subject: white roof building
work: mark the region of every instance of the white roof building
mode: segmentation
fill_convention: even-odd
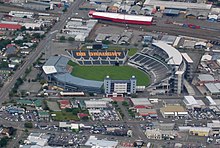
[[[130,99],[134,106],[152,106],[152,105],[149,100],[150,99],[144,98],[132,98]]]
[[[48,140],[50,137],[51,136],[44,134],[46,133],[30,133],[30,134],[27,139],[28,140],[24,142],[27,143],[36,143],[37,146],[41,146],[42,147],[46,145],[48,141]]]
[[[156,7],[160,7],[160,9],[168,8],[183,9],[201,9],[210,10],[212,6],[212,4],[198,3],[181,2],[168,1],[154,0],[153,0],[147,0],[144,2],[144,6],[148,5]]]
[[[84,101],[85,103],[86,108],[107,108],[107,101],[99,100],[86,100]]]
[[[199,108],[201,108],[200,103],[196,100],[195,99],[193,96],[184,96],[184,100],[183,101],[186,107],[190,109]]]
[[[214,106],[218,104],[213,100],[211,96],[206,96],[207,101],[208,99],[209,105]]]
[[[86,143],[85,142],[85,146],[91,146],[93,148],[116,148],[118,144],[118,142],[116,141],[110,141],[102,139],[103,140],[99,140],[94,136],[90,136],[90,137]]]

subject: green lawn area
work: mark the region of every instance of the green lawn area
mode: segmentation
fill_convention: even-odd
[[[123,80],[130,79],[133,75],[136,76],[137,80],[137,85],[142,86],[144,86],[149,85],[150,81],[150,79],[148,75],[141,71],[137,69],[130,66],[80,66],[75,63],[71,61],[69,61],[69,65],[73,66],[73,70],[71,74],[74,76],[79,77],[85,79],[92,80],[103,81],[106,76],[109,75],[111,79],[119,80]]]
[[[80,119],[75,115],[74,116],[72,112],[66,112],[65,110],[61,110],[63,111],[51,112],[51,114],[56,114],[56,116],[51,118],[53,118],[53,120],[58,121],[71,120],[75,120],[76,121]]]
[[[137,48],[131,48],[130,50],[129,48],[128,55],[128,56],[132,56],[137,52]]]

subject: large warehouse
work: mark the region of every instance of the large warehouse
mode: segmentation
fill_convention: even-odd
[[[153,21],[153,17],[151,16],[135,15],[122,14],[116,13],[102,12],[90,11],[89,14],[89,16],[96,19],[100,19],[110,21],[121,23],[133,24],[144,25],[151,25]]]

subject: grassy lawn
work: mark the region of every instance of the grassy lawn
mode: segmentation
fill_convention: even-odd
[[[137,85],[142,86],[144,86],[149,85],[150,81],[150,79],[148,75],[147,75],[143,72],[137,69],[130,66],[80,66],[70,61],[68,64],[72,66],[73,66],[73,70],[71,74],[74,76],[79,77],[85,79],[92,80],[103,81],[106,76],[109,75],[110,77],[111,78],[117,80],[125,80],[130,79],[133,75],[136,76],[137,80]]]
[[[129,48],[128,56],[132,56],[137,52],[137,48],[131,48],[130,50]]]
[[[52,119],[58,121],[71,120],[75,120],[75,121],[80,119],[76,116],[72,114],[74,113],[70,112],[67,112],[64,110],[56,112],[51,112],[51,114],[56,114],[56,116],[51,118],[54,118]]]

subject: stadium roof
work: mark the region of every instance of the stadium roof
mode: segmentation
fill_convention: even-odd
[[[184,59],[189,63],[193,63],[192,59],[191,59],[187,53],[181,53]]]
[[[132,20],[139,21],[143,21],[152,22],[153,18],[152,16],[135,15],[129,15],[116,13],[102,12],[94,12],[96,11],[92,12],[89,14],[93,13],[91,14],[95,16],[106,17],[116,19]]]
[[[169,58],[173,58],[169,60],[168,63],[168,64],[175,65],[180,65],[182,62],[182,56],[180,52],[175,48],[170,45],[169,45],[166,43],[162,41],[158,41],[158,42],[153,43],[153,45],[165,51],[169,57]]]
[[[65,74],[58,74],[54,75],[55,78],[60,81],[66,83],[73,84],[77,86],[90,87],[101,88],[103,84],[103,82],[99,81],[88,80],[80,78],[73,76],[72,75],[68,73],[63,73]]]
[[[53,56],[49,58],[45,64],[44,63],[43,69],[46,74],[50,74],[60,72],[66,72],[66,66],[69,60],[69,58],[62,56]]]

